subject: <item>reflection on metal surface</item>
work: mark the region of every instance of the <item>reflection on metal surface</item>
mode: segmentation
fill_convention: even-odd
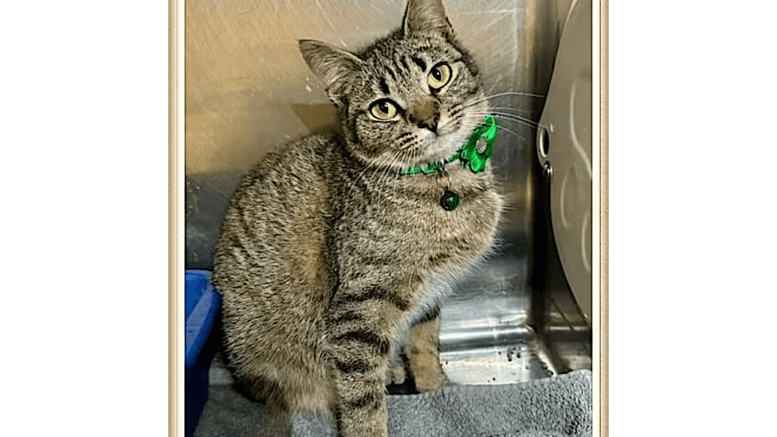
[[[542,165],[552,168],[553,172],[550,195],[551,217],[556,244],[567,279],[580,306],[589,318],[592,313],[592,269],[591,262],[592,240],[592,122],[592,83],[591,0],[579,0],[574,3],[561,38],[546,104],[540,122],[543,127],[537,135],[537,155]]]
[[[528,274],[528,257],[514,257],[506,256],[492,261],[466,281],[444,305],[441,312],[441,331],[440,340],[442,365],[449,379],[456,384],[479,384],[521,382],[553,375],[557,373],[548,353],[530,325],[532,293],[526,286]]]
[[[443,369],[453,383],[474,385],[515,383],[553,376],[558,374],[553,365],[549,354],[538,339],[530,337],[526,340],[515,342],[509,345],[442,353],[441,358]]]
[[[440,336],[441,348],[443,352],[487,346],[503,346],[519,339],[525,340],[528,333],[531,302],[531,293],[527,286],[527,257],[503,257],[491,261],[465,281],[444,304],[441,313],[441,332]]]

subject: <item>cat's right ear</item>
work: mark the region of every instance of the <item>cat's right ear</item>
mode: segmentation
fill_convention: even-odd
[[[318,78],[323,81],[330,98],[336,106],[341,107],[344,103],[344,87],[350,77],[360,69],[363,61],[351,53],[322,42],[313,40],[300,40],[299,44],[302,55],[309,67]]]

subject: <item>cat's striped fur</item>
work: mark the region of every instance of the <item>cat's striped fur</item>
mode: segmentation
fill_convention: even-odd
[[[329,409],[334,412],[340,436],[387,436],[386,375],[402,375],[393,367],[402,362],[395,358],[403,343],[418,390],[438,390],[448,383],[439,363],[439,302],[452,283],[488,252],[493,243],[502,202],[495,189],[491,170],[478,174],[452,164],[432,175],[397,176],[398,168],[442,160],[457,150],[488,111],[476,68],[468,53],[457,44],[440,0],[409,0],[402,28],[355,54],[315,41],[300,41],[302,55],[320,79],[340,112],[345,136],[311,136],[271,153],[243,178],[225,214],[217,247],[213,283],[222,294],[225,355],[233,374],[248,394],[289,412]],[[379,99],[389,99],[396,110],[391,120],[377,119],[373,107]],[[462,202],[456,210],[446,211],[439,204],[445,190],[457,192]],[[450,76],[443,87],[433,88],[445,79],[441,65],[449,66]]]

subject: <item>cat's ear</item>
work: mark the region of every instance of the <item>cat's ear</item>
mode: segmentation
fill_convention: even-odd
[[[344,101],[343,91],[349,77],[359,70],[364,61],[351,53],[322,42],[313,40],[299,40],[299,46],[303,57],[314,74],[322,80],[332,101],[338,106],[342,105]]]
[[[435,31],[440,32],[447,36],[453,35],[453,29],[446,15],[442,0],[408,0],[403,23],[403,30],[405,35],[415,32],[420,32]]]

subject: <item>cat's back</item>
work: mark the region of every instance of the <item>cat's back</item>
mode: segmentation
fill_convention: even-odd
[[[217,242],[213,281],[215,285],[227,293],[247,281],[252,281],[254,288],[276,287],[279,282],[286,283],[301,281],[310,282],[322,279],[324,261],[321,257],[325,243],[327,228],[333,214],[333,201],[336,172],[338,143],[338,137],[317,135],[304,138],[269,153],[242,178],[230,202],[221,226],[220,238]],[[294,277],[278,277],[291,274],[295,273]]]

